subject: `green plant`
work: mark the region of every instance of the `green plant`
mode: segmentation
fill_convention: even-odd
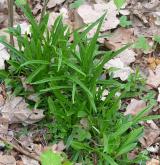
[[[83,4],[84,4],[85,0],[76,0],[75,2],[70,5],[70,9],[75,9],[79,7]]]
[[[148,51],[151,47],[148,42],[146,38],[144,36],[140,36],[137,40],[134,45],[134,49],[135,48],[142,50],[144,53]]]
[[[133,163],[138,160],[129,160],[128,153],[136,147],[138,147],[138,139],[143,135],[143,127],[138,126],[139,121],[146,120],[145,113],[151,109],[154,105],[152,101],[148,103],[148,107],[141,112],[136,116],[125,116],[119,111],[121,106],[121,100],[130,97],[131,92],[139,94],[140,91],[138,87],[142,81],[137,74],[130,77],[128,82],[122,83],[108,76],[106,80],[101,79],[101,75],[105,72],[103,69],[104,64],[130,46],[129,44],[114,52],[110,51],[102,52],[96,40],[99,38],[99,33],[105,14],[91,25],[86,26],[71,33],[66,25],[63,24],[61,16],[57,18],[51,30],[47,29],[48,14],[45,14],[41,22],[36,22],[27,3],[22,4],[18,3],[28,19],[31,25],[31,35],[21,35],[21,30],[19,26],[16,28],[9,28],[8,32],[12,34],[17,39],[18,45],[18,50],[2,39],[0,41],[3,44],[11,51],[11,58],[8,62],[9,67],[6,74],[2,71],[1,73],[6,79],[11,88],[17,90],[16,94],[26,96],[31,91],[24,91],[20,79],[22,76],[26,78],[25,82],[33,87],[35,92],[39,95],[40,101],[36,106],[46,109],[46,118],[41,125],[48,127],[52,133],[52,141],[64,140],[66,147],[66,151],[73,162],[81,162],[84,164],[92,164],[96,161],[100,164],[120,165]],[[88,32],[97,26],[96,34],[88,40],[87,36]],[[102,94],[106,88],[109,92],[104,101],[102,99]],[[52,153],[51,157],[60,162],[60,157]],[[73,37],[73,41],[69,41],[71,34]],[[150,118],[157,118],[160,116],[153,116]],[[51,153],[46,154],[49,158]]]
[[[122,7],[126,0],[114,0],[114,2],[118,9],[120,9]]]
[[[46,152],[42,153],[40,158],[41,162],[42,165],[74,165],[72,163],[67,160],[64,159],[66,158],[63,158],[61,154],[52,152],[51,150],[47,150],[49,151],[44,151]]]
[[[127,20],[127,16],[121,16],[120,19],[120,26],[123,27],[128,27],[132,25],[132,22]]]

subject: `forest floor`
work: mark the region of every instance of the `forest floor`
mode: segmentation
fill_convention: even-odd
[[[123,7],[118,11],[112,0],[95,0],[79,1],[79,3],[75,3],[71,0],[50,0],[47,6],[47,10],[50,14],[49,21],[49,28],[53,25],[55,19],[61,14],[63,15],[63,20],[71,29],[75,29],[87,24],[92,23],[98,19],[105,11],[107,14],[101,31],[102,35],[107,35],[107,37],[101,38],[100,37],[99,42],[102,46],[104,50],[116,50],[128,43],[135,41],[137,42],[136,47],[127,49],[122,53],[108,62],[105,66],[107,68],[114,67],[120,69],[112,72],[113,76],[121,81],[126,81],[129,75],[139,69],[140,74],[146,79],[146,89],[151,90],[150,97],[153,97],[157,103],[150,113],[160,115],[160,0],[152,0],[148,1],[144,0],[137,0],[127,1]],[[11,118],[10,123],[5,119],[3,111],[1,112],[0,123],[0,134],[4,134],[0,138],[0,164],[11,165],[39,165],[37,154],[38,155],[49,146],[44,134],[47,134],[47,129],[37,127],[37,123],[44,117],[42,113],[37,113],[31,121],[27,116],[29,112],[26,109],[17,114],[16,106],[27,107],[27,103],[21,98],[13,98],[12,101],[6,101],[6,90],[3,81],[0,86],[0,105],[5,111],[5,116]],[[142,124],[145,128],[145,132],[140,141],[142,148],[149,152],[150,158],[146,165],[160,165],[160,120],[151,120],[140,124]],[[147,106],[145,100],[137,97],[133,97],[126,101],[127,106],[125,108],[124,114],[132,114],[134,115]],[[6,35],[9,41],[9,37],[5,32],[8,25],[8,14],[6,0],[0,0],[0,36]],[[18,8],[14,8],[14,25],[20,24],[20,25],[24,34],[28,30],[29,24],[22,13]],[[29,2],[36,20],[40,20],[40,15],[44,4],[39,0],[34,0]],[[9,55],[4,46],[0,45],[0,69],[4,69],[5,65],[4,61],[9,59]],[[52,146],[55,150],[63,150],[65,147],[62,141]],[[94,32],[94,28],[89,35],[93,36]],[[3,148],[9,143],[7,150]],[[136,153],[137,152],[132,153],[133,158]],[[27,84],[23,84],[25,89],[26,85]],[[7,136],[7,140],[3,137]]]

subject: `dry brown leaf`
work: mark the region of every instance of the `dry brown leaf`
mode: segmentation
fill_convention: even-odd
[[[149,67],[151,70],[155,70],[158,65],[160,65],[160,59],[157,57],[150,57],[146,59],[148,60],[147,61],[149,65]]]
[[[54,144],[52,147],[52,151],[55,152],[61,152],[67,147],[65,146],[63,141],[61,141],[57,144]]]
[[[3,10],[8,8],[7,3],[7,1],[5,0],[0,0],[0,12],[3,11],[5,11]]]
[[[7,15],[3,14],[5,13],[0,13],[0,28],[3,28],[7,26],[7,17],[8,19]]]
[[[155,143],[156,140],[160,134],[160,130],[156,130],[149,128],[148,128],[144,130],[144,136],[139,140],[142,145],[142,146],[147,147],[148,147],[154,143]]]
[[[145,126],[144,133],[143,137],[139,138],[141,139],[139,140],[142,145],[142,146],[146,148],[151,146],[152,144],[156,143],[157,139],[158,138],[160,134],[160,130],[158,126],[151,120],[152,121],[149,121],[143,124]]]
[[[126,81],[131,73],[133,73],[133,70],[129,67],[125,67],[123,68],[118,70],[114,72],[113,73],[113,78],[119,78],[123,81]]]
[[[49,0],[48,4],[47,5],[48,8],[52,8],[56,6],[57,5],[63,4],[62,3],[66,0]]]
[[[133,72],[131,68],[124,65],[124,64],[121,60],[120,58],[114,58],[116,59],[112,59],[104,65],[104,69],[116,68],[114,69],[117,69],[112,71],[111,69],[110,73],[113,74],[114,79],[115,78],[119,78],[123,81],[127,80],[128,76]]]
[[[147,150],[148,151],[152,153],[158,153],[160,150],[160,143],[157,143],[153,144],[153,145],[146,148]]]
[[[30,95],[26,98],[29,100],[31,100],[35,102],[38,102],[40,98],[39,97],[36,93],[34,93]]]
[[[137,157],[138,153],[139,153],[138,148],[135,148],[134,150],[128,153],[128,158],[131,160],[135,159]]]
[[[4,97],[1,93],[0,95],[0,107],[4,105],[5,101]]]
[[[93,0],[96,2],[94,3],[101,4],[105,4],[107,2],[104,0]]]
[[[102,4],[95,4],[94,7],[96,11],[96,12],[100,12],[102,9],[103,13],[106,12],[107,12],[106,17],[104,23],[102,27],[102,31],[104,31],[114,29],[118,26],[120,22],[118,18],[117,17],[117,16],[119,13],[116,6],[115,7],[115,3],[112,1],[108,2],[106,5]]]
[[[48,27],[51,28],[53,26],[55,21],[58,16],[62,15],[63,17],[63,23],[67,25],[72,28],[71,26],[72,24],[69,18],[69,12],[67,8],[61,7],[63,8],[61,8],[59,13],[55,12],[50,12],[48,23]],[[39,17],[38,19],[40,19]]]
[[[156,8],[157,8],[158,4],[159,6],[160,1],[158,0],[152,0],[148,1],[143,1],[143,3],[141,3],[143,7],[144,5],[145,9],[152,10]]]
[[[20,156],[22,160],[23,164],[24,165],[40,165],[39,162],[24,155]]]
[[[32,86],[33,85],[28,84],[27,85],[25,81],[26,79],[26,78],[21,76],[20,79],[22,83],[23,87],[25,90],[25,91],[29,91],[33,92],[34,90]]]
[[[105,89],[102,93],[101,100],[104,101],[105,101],[105,100],[109,93],[109,91]]]
[[[82,118],[80,121],[81,126],[85,129],[87,129],[89,125],[87,118]]]
[[[31,136],[30,135],[26,136],[23,136],[23,135],[19,137],[19,141],[21,145],[25,148],[30,151],[33,151],[34,147],[33,141]]]
[[[132,42],[134,39],[133,33],[133,29],[118,28],[113,34],[112,37],[111,37],[105,41],[105,46],[110,49],[112,50],[116,50],[121,48],[130,42]]]
[[[24,165],[22,160],[18,160],[17,162],[16,160],[16,165]]]
[[[128,66],[129,65],[135,61],[135,58],[137,54],[131,49],[127,49],[125,50],[116,57],[119,57],[120,59],[124,64],[124,66]]]
[[[8,119],[10,124],[13,123],[19,123],[32,124],[39,121],[43,118],[44,118],[43,111],[44,110],[37,110],[39,109],[31,110],[28,107],[28,105],[22,97],[12,97],[9,99],[7,99],[4,105],[1,109],[1,112],[3,117]]]
[[[159,165],[160,164],[160,160],[156,159],[152,159],[148,161],[147,160],[146,165]]]
[[[131,99],[131,101],[129,105],[128,105],[124,114],[125,115],[131,114],[132,115],[136,115],[145,108],[146,108],[146,103],[142,100]]]
[[[16,165],[16,161],[14,157],[9,155],[0,155],[0,165]]]
[[[4,61],[7,60],[9,60],[10,56],[5,47],[1,44],[0,45],[0,70],[3,69],[5,69],[5,65]]]
[[[0,118],[0,136],[4,136],[7,135],[8,131],[9,122],[7,118],[1,117]]]
[[[86,3],[87,4],[82,5],[76,10],[75,15],[75,24],[77,28],[82,26],[84,24],[92,23],[96,21],[99,18],[106,12],[107,12],[101,31],[104,31],[116,28],[117,27],[119,23],[119,19],[117,18],[118,12],[118,11],[113,1],[111,1],[107,3],[100,3],[91,5]]]
[[[39,4],[41,3],[37,3],[33,10],[32,11],[35,16],[39,11],[41,11],[43,7],[41,7],[43,6]]]
[[[103,11],[100,11],[99,13],[95,11],[93,7],[92,6],[88,4],[83,4],[85,5],[81,5],[77,10],[78,15],[80,16],[85,24],[88,24],[96,21],[99,17],[103,15]]]
[[[157,88],[160,84],[160,65],[158,65],[155,70],[155,72],[154,72],[151,70],[149,70],[149,75],[147,80],[147,84],[152,87],[155,88]]]

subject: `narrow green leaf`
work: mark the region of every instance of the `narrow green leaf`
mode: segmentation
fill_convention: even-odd
[[[19,51],[16,49],[11,45],[1,39],[0,38],[0,43],[1,43],[12,52],[16,54],[15,55],[19,57],[24,58],[23,54]]]
[[[94,109],[95,112],[97,112],[97,111],[94,101],[93,96],[89,89],[79,80],[76,78],[72,76],[71,76],[67,78],[71,79],[73,82],[74,82],[78,84],[86,93],[88,96],[88,97],[93,109]]]
[[[133,119],[133,123],[136,123],[142,119],[146,113],[152,109],[155,104],[153,104],[155,103],[151,104],[146,108],[137,114]]]
[[[114,2],[118,9],[120,9],[122,7],[126,0],[114,0]]]
[[[33,84],[42,84],[48,82],[56,81],[60,81],[65,80],[65,76],[60,76],[56,77],[53,77],[47,78],[37,81],[30,83]]]
[[[85,1],[86,0],[76,0],[75,2],[70,5],[70,9],[75,9],[81,6]]]
[[[143,131],[143,127],[139,127],[141,128],[138,128],[132,131],[128,136],[126,140],[122,146],[124,146],[137,141],[138,139],[138,137],[139,139],[141,135],[142,136]]]
[[[73,69],[84,76],[86,76],[86,74],[79,69],[78,66],[77,66],[72,63],[68,61],[63,61],[66,65]]]
[[[72,141],[71,143],[71,147],[75,149],[76,150],[85,150],[90,151],[91,149],[87,144],[75,141]]]
[[[8,77],[9,75],[9,73],[8,72],[4,70],[0,70],[0,79],[4,79]]]
[[[75,102],[75,95],[76,89],[76,85],[77,84],[73,83],[72,92],[72,99],[73,105]]]
[[[115,137],[120,136],[125,132],[131,127],[133,123],[131,122],[127,122],[129,123],[122,124],[120,128],[118,130],[117,129],[115,133],[112,133],[114,134],[110,137],[117,138]]]
[[[148,115],[150,116],[145,116],[139,119],[138,121],[140,122],[141,121],[154,120],[160,119],[160,115]]]
[[[108,155],[104,154],[103,153],[104,160],[105,158],[107,165],[109,163],[111,165],[118,165],[114,160],[113,158]]]
[[[69,86],[56,86],[54,87],[48,88],[40,90],[40,92],[47,92],[55,90],[66,89],[72,88]]]
[[[30,76],[26,79],[26,83],[31,83],[34,78],[43,70],[47,67],[44,65],[43,65],[39,67],[34,71],[30,74]]]
[[[128,144],[128,145],[121,148],[117,154],[117,156],[119,156],[123,154],[127,153],[132,150],[137,146],[137,143],[131,143],[133,144]]]
[[[109,149],[109,143],[108,145],[109,141],[108,137],[104,134],[103,137],[104,148],[103,151],[104,152],[108,153]]]
[[[60,69],[62,64],[62,51],[59,50],[58,53],[58,67],[57,71],[58,73]]]
[[[22,67],[33,64],[37,64],[48,65],[50,63],[48,61],[40,60],[32,60],[28,61],[20,65],[22,66],[19,67]]]

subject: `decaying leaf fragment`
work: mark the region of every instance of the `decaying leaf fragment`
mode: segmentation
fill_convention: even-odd
[[[63,4],[62,3],[66,0],[49,0],[48,4],[47,5],[48,8],[52,8],[56,6],[57,5]]]
[[[5,69],[5,65],[4,61],[7,60],[9,60],[10,56],[5,47],[1,44],[0,45],[0,70],[3,69]]]
[[[121,48],[127,44],[132,42],[134,41],[133,30],[132,28],[128,29],[122,28],[118,28],[109,39],[106,40],[105,45],[108,48],[112,50],[116,50]]]
[[[131,114],[132,115],[136,115],[145,108],[146,108],[146,103],[142,100],[131,99],[131,101],[129,105],[128,105],[124,114],[125,115]]]
[[[114,78],[119,78],[123,81],[127,80],[128,76],[134,71],[129,67],[125,66],[123,62],[122,62],[120,58],[114,58],[116,59],[112,59],[104,65],[104,69],[107,69],[114,68],[114,70],[109,72],[112,73]]]
[[[52,151],[55,152],[59,153],[63,151],[66,147],[67,146],[65,146],[63,141],[61,141],[57,144],[54,144],[52,147]]]
[[[0,136],[4,136],[7,135],[8,131],[9,122],[7,118],[1,117],[0,118]]]
[[[22,160],[23,164],[24,165],[40,165],[39,162],[24,155],[20,156]]]
[[[39,121],[43,118],[44,118],[43,112],[44,111],[39,109],[31,110],[28,107],[28,105],[22,97],[12,97],[9,99],[7,99],[4,105],[4,106],[1,107],[1,113],[3,117],[8,119],[10,124],[13,123],[22,123],[31,124],[35,123]]]
[[[159,165],[160,164],[160,160],[152,158],[152,159],[146,162],[146,165]]]
[[[143,147],[147,148],[148,147],[149,147],[156,142],[157,139],[160,135],[160,130],[158,126],[151,120],[144,124],[142,125],[145,125],[144,132],[144,133],[143,137],[139,138],[141,139],[139,140]]]
[[[122,61],[125,66],[127,66],[134,62],[136,59],[134,58],[138,55],[131,49],[127,49],[125,50],[118,55],[117,57],[119,57],[121,61]]]
[[[14,157],[9,155],[0,155],[0,165],[16,165],[16,161]]]
[[[158,65],[155,70],[155,72],[154,72],[151,70],[149,70],[149,75],[147,80],[147,84],[152,87],[155,88],[157,88],[160,84],[160,65]]]

